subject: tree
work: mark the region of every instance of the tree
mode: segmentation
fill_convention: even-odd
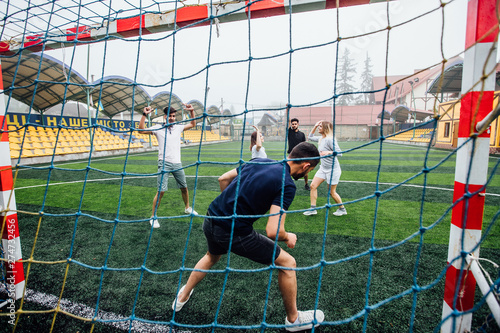
[[[342,95],[341,94],[356,92],[356,89],[354,85],[353,86],[354,76],[356,73],[355,65],[350,57],[350,51],[346,48],[342,57],[339,62],[336,86],[336,94],[341,95],[337,100],[337,105],[348,105],[352,104],[355,100],[354,95],[350,94]]]
[[[363,71],[360,76],[361,82],[361,91],[365,92],[360,97],[360,104],[374,104],[375,100],[373,92],[368,93],[366,92],[373,91],[373,80],[372,67],[371,60],[367,52],[366,57],[364,63],[364,67]]]

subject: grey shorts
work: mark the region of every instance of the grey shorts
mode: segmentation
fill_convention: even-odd
[[[158,167],[157,186],[159,191],[164,192],[168,190],[168,181],[170,172],[174,177],[176,181],[178,188],[187,188],[187,184],[184,171],[181,163],[175,163],[165,162],[159,159],[158,163]]]
[[[331,170],[324,170],[320,168],[316,173],[314,177],[320,178],[326,180],[326,182],[330,185],[337,185],[339,182],[341,174],[341,171],[335,170],[334,169],[333,174]]]
[[[274,256],[275,260],[279,256],[281,249],[274,241],[253,230],[250,234],[242,236],[233,235],[233,241],[231,245],[231,252],[259,263],[266,265],[270,265],[273,260],[273,253],[276,246],[276,251]],[[203,225],[203,230],[206,237],[209,252],[214,255],[218,255],[227,254],[228,252],[231,234],[220,226],[213,224],[211,219],[205,218]]]

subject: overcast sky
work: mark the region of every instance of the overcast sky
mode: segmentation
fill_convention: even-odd
[[[387,30],[367,36],[350,39],[350,37],[378,30],[387,26],[387,3],[348,7],[340,9],[339,32],[343,40],[337,44],[337,10],[323,10],[219,24],[219,38],[214,30],[207,26],[184,29],[176,34],[174,50],[172,37],[166,37],[169,33],[147,35],[144,40],[101,42],[92,45],[90,49],[90,72],[96,80],[103,75],[118,75],[136,79],[138,83],[153,86],[145,88],[152,95],[160,91],[172,91],[185,102],[194,99],[204,102],[206,89],[208,85],[207,105],[220,105],[223,98],[224,107],[241,112],[246,104],[249,109],[283,105],[289,102],[295,105],[319,104],[333,96],[337,46],[341,56],[347,47],[360,75],[367,54],[371,59],[374,76],[384,75],[386,71],[386,50],[389,54],[387,70],[388,75],[404,75],[438,63],[442,60],[441,46],[445,57],[449,58],[459,54],[464,50],[467,0],[455,0],[444,7],[445,22],[443,31],[443,13],[438,0],[398,0],[390,3],[389,8],[391,27],[438,8],[433,12],[404,25],[393,28],[390,32],[388,49]],[[87,46],[50,51],[48,54],[69,63],[75,51],[73,67],[86,76],[87,56]],[[191,77],[166,85],[172,76],[177,79]],[[217,65],[206,68],[208,63]],[[296,50],[290,57],[290,49]],[[250,54],[254,61],[248,61]],[[316,45],[330,43],[324,46]]]

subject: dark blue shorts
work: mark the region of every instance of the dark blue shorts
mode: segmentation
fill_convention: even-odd
[[[274,254],[274,260],[279,256],[281,249],[274,241],[254,230],[250,234],[242,236],[233,235],[233,241],[231,244],[231,252],[259,263],[266,265],[270,265],[273,261],[273,252]],[[213,224],[211,220],[206,217],[203,224],[203,230],[207,240],[208,252],[214,255],[220,255],[227,254],[229,247],[231,234],[220,226]]]

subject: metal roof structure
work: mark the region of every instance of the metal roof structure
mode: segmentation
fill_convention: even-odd
[[[433,95],[437,95],[441,93],[460,93],[461,91],[462,76],[463,66],[463,59],[458,59],[446,67],[441,75],[438,75],[432,82],[426,92]]]
[[[207,113],[209,117],[208,119],[208,123],[211,124],[219,122],[221,118],[221,113],[218,107],[214,106],[212,106],[207,109]]]
[[[384,118],[384,120],[390,120],[391,118],[391,113],[386,110],[384,110],[378,114],[377,117],[379,119],[380,119]]]
[[[463,64],[463,59],[457,59],[445,68],[442,74],[436,77],[430,85],[427,92],[435,96],[442,93],[461,93],[462,84]],[[497,64],[496,74],[495,91],[500,90],[500,76],[499,65]]]
[[[36,53],[28,53],[21,56],[0,58],[3,78],[4,94],[24,103],[31,107],[37,111],[42,111],[61,103],[65,96],[67,100],[77,100],[74,96],[83,93],[88,85],[87,80],[81,75],[75,71],[72,71],[60,61],[45,54],[42,56]]]
[[[37,112],[42,112],[66,101],[75,101],[87,104],[87,93],[90,97],[89,106],[99,109],[99,113],[111,118],[125,111],[142,113],[143,107],[150,106],[158,110],[150,115],[152,119],[164,116],[163,109],[169,105],[178,111],[184,109],[182,100],[175,94],[168,92],[161,92],[151,97],[145,89],[128,78],[120,76],[108,76],[90,83],[83,76],[62,62],[45,54],[35,53],[26,53],[11,57],[0,57],[4,88],[4,94],[13,98],[29,106]],[[195,117],[202,117],[205,108],[202,103],[196,100],[188,102],[195,107]],[[220,115],[220,110],[215,106],[210,106],[206,112],[210,115]],[[183,112],[177,112],[176,121],[181,121],[184,116]],[[219,121],[219,117],[210,117],[210,123],[215,123]]]
[[[127,111],[133,112],[131,111],[135,110],[141,113],[143,108],[149,104],[150,99],[149,95],[142,87],[135,85],[133,81],[124,77],[113,76],[109,77],[106,77],[99,81],[93,82],[90,88],[93,104],[95,107],[100,103],[103,109],[99,111],[110,118],[122,112]],[[85,102],[86,100],[86,93],[81,94],[77,100]]]
[[[164,109],[169,106],[177,111],[183,111],[183,103],[179,97],[174,94],[167,92],[160,92],[153,97],[150,102],[150,106],[154,109],[156,109],[156,113],[151,113],[151,118],[164,117]],[[181,121],[183,118],[183,112],[176,112],[176,121]],[[142,112],[142,108],[139,107],[138,111]]]
[[[414,115],[416,120],[422,121],[423,120],[427,117],[429,116],[433,116],[433,113],[429,111],[417,110],[411,110],[411,109],[404,105],[399,105],[395,107],[391,113],[391,118],[396,122],[403,123],[409,120],[411,115]]]

